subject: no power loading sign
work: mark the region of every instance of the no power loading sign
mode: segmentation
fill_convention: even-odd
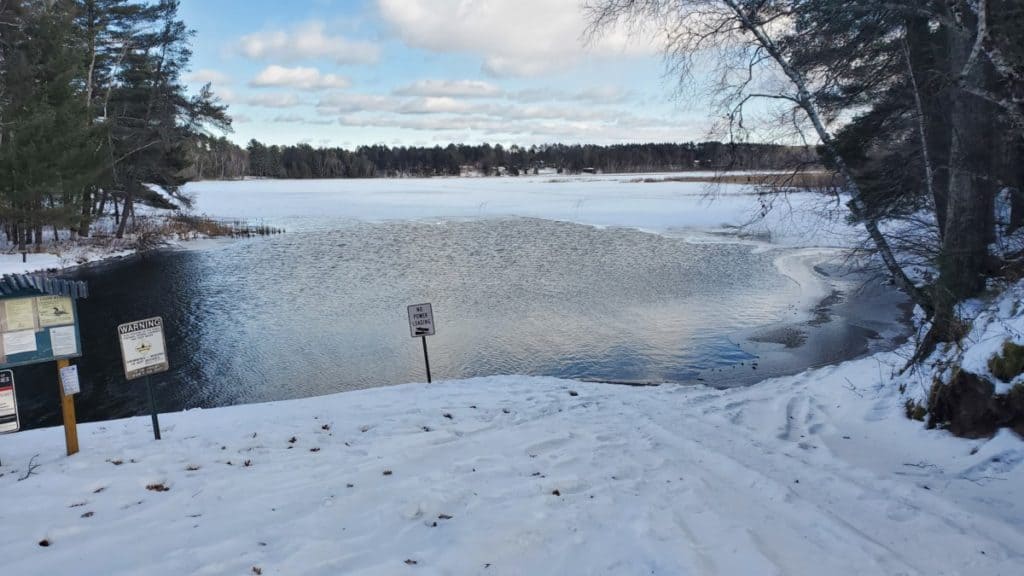
[[[410,331],[410,335],[414,338],[426,336],[431,336],[435,334],[434,323],[432,311],[432,307],[430,303],[418,304],[408,306],[408,312]]]

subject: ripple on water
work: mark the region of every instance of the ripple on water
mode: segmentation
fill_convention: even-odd
[[[90,282],[92,297],[80,306],[85,354],[80,363],[84,384],[78,410],[86,420],[145,413],[138,384],[124,384],[114,328],[120,322],[158,314],[165,318],[173,371],[162,377],[158,395],[163,411],[299,397],[424,379],[420,344],[408,336],[405,305],[432,301],[439,328],[430,342],[432,370],[436,378],[459,378],[501,373],[517,373],[624,381],[691,381],[700,371],[750,358],[729,337],[737,331],[782,320],[799,288],[776,271],[772,255],[738,244],[698,244],[629,229],[593,227],[538,219],[514,218],[464,221],[366,223],[338,221],[337,226],[238,242],[215,249],[159,252],[122,265],[81,270],[77,275]],[[20,403],[28,425],[56,422],[47,393],[31,393]]]

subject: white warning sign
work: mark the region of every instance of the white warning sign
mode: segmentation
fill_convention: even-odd
[[[165,344],[162,319],[160,316],[118,325],[118,330],[126,379],[130,380],[148,375],[166,371],[169,367]]]

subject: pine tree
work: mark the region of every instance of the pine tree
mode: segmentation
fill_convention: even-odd
[[[18,31],[5,38],[3,63],[4,74],[3,136],[0,140],[0,177],[0,212],[17,244],[23,251],[29,242],[42,243],[44,225],[67,227],[76,225],[76,191],[89,176],[92,154],[87,145],[87,128],[80,122],[84,115],[84,103],[75,87],[79,74],[76,31],[72,19],[73,7],[70,2],[19,2]]]
[[[192,98],[186,94],[180,78],[192,55],[188,45],[191,32],[178,17],[178,0],[162,0],[154,5],[144,7],[139,14],[141,21],[149,23],[153,28],[141,27],[132,34],[120,66],[116,72],[109,104],[110,163],[112,187],[124,198],[122,216],[116,235],[123,238],[137,198],[154,198],[154,193],[148,186],[157,186],[182,204],[187,201],[177,193],[186,180],[182,174],[188,163],[188,144],[196,134],[205,134],[210,127],[225,130],[231,126],[224,106],[219,104],[208,85]]]
[[[97,209],[105,205],[112,178],[109,162],[110,157],[109,106],[117,72],[121,67],[126,54],[132,45],[134,33],[146,16],[147,11],[143,5],[124,0],[77,0],[76,21],[81,39],[83,79],[83,97],[86,107],[82,121],[92,129],[94,140],[91,144],[103,159],[97,163],[100,167],[92,181],[86,183],[81,191],[81,218],[77,231],[80,236],[89,236],[92,219],[96,214]]]

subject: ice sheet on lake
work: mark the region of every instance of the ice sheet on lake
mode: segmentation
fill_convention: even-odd
[[[185,191],[196,198],[195,211],[212,216],[266,221],[285,225],[294,230],[330,227],[345,219],[365,221],[455,219],[517,216],[567,221],[590,225],[629,227],[655,232],[691,236],[696,240],[735,239],[735,233],[788,246],[850,246],[858,234],[844,222],[848,211],[832,196],[800,192],[771,198],[759,196],[751,187],[733,184],[713,185],[696,182],[641,182],[646,175],[626,175],[505,177],[501,178],[447,178],[211,181],[189,184]]]

